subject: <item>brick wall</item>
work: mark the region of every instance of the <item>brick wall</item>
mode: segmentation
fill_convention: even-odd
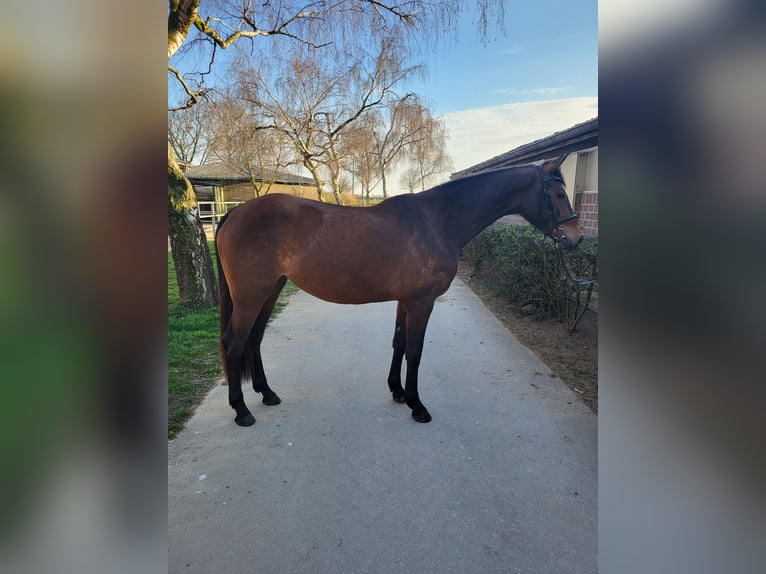
[[[577,194],[575,211],[579,216],[579,221],[585,235],[594,236],[598,236],[598,192],[586,192]],[[521,225],[530,225],[521,215],[510,215],[502,217],[499,221],[504,224]]]
[[[577,195],[574,208],[579,216],[579,221],[585,235],[593,236],[598,235],[598,191],[581,191]]]

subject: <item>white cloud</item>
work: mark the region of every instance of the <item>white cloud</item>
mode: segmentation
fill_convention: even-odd
[[[522,145],[550,135],[597,116],[598,112],[598,97],[581,97],[505,104],[483,108],[465,110],[449,113],[442,116],[449,134],[447,149],[453,161],[455,171],[461,170]]]

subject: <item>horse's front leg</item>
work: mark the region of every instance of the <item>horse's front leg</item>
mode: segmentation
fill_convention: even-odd
[[[401,382],[401,369],[406,347],[406,309],[403,303],[399,302],[397,308],[394,338],[393,339],[393,356],[388,377],[388,385],[393,397],[394,402],[405,403],[405,392]]]
[[[434,305],[434,299],[420,301],[407,305],[406,314],[406,339],[405,352],[407,363],[407,368],[405,388],[405,397],[407,405],[412,409],[412,416],[415,421],[423,423],[431,422],[432,418],[428,411],[420,400],[418,392],[418,371],[422,353],[427,324]]]

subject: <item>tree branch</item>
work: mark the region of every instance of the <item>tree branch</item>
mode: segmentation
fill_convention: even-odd
[[[321,13],[317,11],[300,11],[271,30],[261,29],[248,15],[245,8],[240,20],[249,26],[249,29],[237,30],[225,37],[221,36],[218,31],[209,24],[211,17],[204,21],[197,12],[193,21],[196,28],[214,41],[216,45],[225,49],[240,38],[254,38],[260,36],[268,37],[278,35],[288,37],[313,48],[321,48],[331,43],[317,44],[287,31],[288,26],[297,20],[306,19],[317,19]]]
[[[173,74],[182,86],[189,97],[185,104],[185,105],[173,108],[169,108],[169,111],[177,111],[190,108],[198,102],[200,97],[203,97],[209,90],[206,88],[202,88],[195,92],[191,90],[179,71],[175,68],[169,65],[167,70]]]
[[[407,25],[414,25],[415,12],[405,12],[400,10],[398,5],[396,6],[391,6],[377,0],[361,0],[362,2],[371,5],[378,14],[382,17],[384,17],[381,12],[387,12],[393,15],[402,21]]]

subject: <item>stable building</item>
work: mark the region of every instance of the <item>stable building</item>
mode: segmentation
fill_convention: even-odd
[[[242,202],[267,193],[283,193],[295,195],[300,197],[317,198],[317,186],[313,179],[274,170],[263,169],[251,174],[243,168],[234,167],[224,164],[217,163],[188,167],[183,171],[193,186],[199,202]]]

